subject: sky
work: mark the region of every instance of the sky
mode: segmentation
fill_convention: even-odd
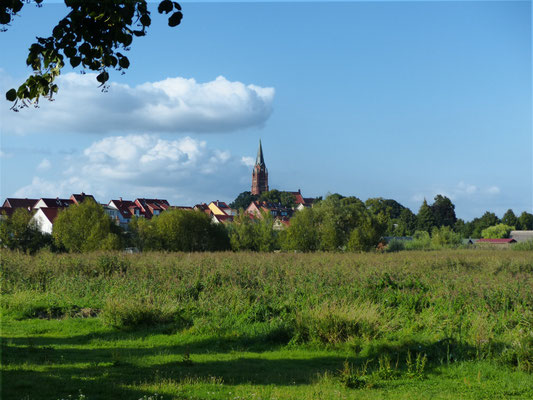
[[[92,193],[102,204],[117,198],[164,198],[174,205],[188,205],[215,200],[231,201],[242,191],[250,190],[252,167],[261,138],[271,189],[300,190],[306,198],[336,193],[348,196],[393,198],[416,213],[425,197],[430,204],[437,193],[447,196],[455,203],[457,216],[468,221],[490,210],[501,217],[506,210],[533,212],[533,185],[531,1],[488,1],[242,2],[213,2],[203,3],[182,2],[184,17],[181,25],[170,29],[152,1],[152,24],[146,37],[135,38],[128,54],[131,65],[124,75],[112,70],[109,90],[102,94],[94,75],[65,68],[59,80],[60,89],[53,103],[43,99],[38,107],[13,112],[2,94],[0,102],[0,197],[68,197],[73,193]],[[65,5],[47,1],[41,9],[27,4],[11,27],[0,35],[0,92],[19,85],[31,71],[25,65],[27,49],[37,36],[48,36],[59,19],[66,15]]]

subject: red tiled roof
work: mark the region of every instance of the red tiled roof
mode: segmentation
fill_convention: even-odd
[[[133,207],[133,208],[137,208],[134,202],[133,201],[118,199],[120,200],[112,200],[108,203],[110,204],[112,203],[116,206],[122,217],[126,219],[131,218],[134,213],[130,208]]]
[[[233,221],[233,216],[229,215],[219,215],[213,214],[213,217],[217,219],[219,222],[224,223]]]
[[[156,199],[136,198],[135,202],[140,208],[145,217],[149,219],[154,215],[155,210],[163,211],[169,208],[170,206],[167,200],[161,199]]]
[[[37,201],[42,201],[44,202],[46,207],[51,208],[63,207],[67,207],[75,203],[74,202],[74,201],[70,199],[50,198],[41,198],[41,199]]]
[[[516,241],[516,240],[511,238],[497,239],[487,239],[483,238],[485,239],[478,239],[477,242],[486,243],[502,244],[509,243],[515,243]]]
[[[39,199],[17,198],[7,198],[4,202],[2,207],[9,208],[27,208],[31,209],[35,204],[38,200]]]
[[[49,221],[53,224],[58,215],[60,211],[64,209],[64,207],[48,207],[46,208],[40,208],[40,209]]]
[[[74,203],[79,204],[85,200],[86,199],[92,199],[95,203],[96,201],[93,195],[88,195],[82,192],[81,194],[72,194],[70,198]]]
[[[305,203],[304,199],[299,191],[297,192],[288,192],[292,194],[294,194],[293,195],[295,199],[295,204],[303,204]]]

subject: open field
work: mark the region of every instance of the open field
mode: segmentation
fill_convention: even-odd
[[[2,365],[2,399],[45,399],[80,398],[80,392],[89,399],[120,398],[241,399],[492,398],[533,398],[533,258],[530,252],[482,250],[439,251],[371,254],[145,253],[141,254],[97,253],[81,255],[40,254],[34,257],[7,252],[1,253]]]

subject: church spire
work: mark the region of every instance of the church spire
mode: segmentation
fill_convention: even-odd
[[[261,140],[260,139],[255,165],[253,169],[252,176],[252,184],[251,193],[254,195],[258,195],[269,190],[268,183],[268,170],[267,170],[263,155]]]
[[[256,165],[265,165],[262,148],[261,140],[259,140],[259,146],[256,159]]]

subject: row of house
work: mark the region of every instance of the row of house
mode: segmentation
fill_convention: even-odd
[[[232,221],[237,214],[237,210],[231,208],[225,202],[217,200],[209,203],[198,204],[193,207],[185,206],[171,206],[166,199],[156,199],[138,198],[132,201],[120,198],[115,200],[111,200],[106,204],[101,204],[104,210],[115,223],[126,230],[133,217],[150,219],[169,209],[198,210],[208,214],[214,223],[227,223]],[[17,208],[23,208],[34,213],[32,219],[36,224],[41,232],[51,234],[54,222],[60,211],[70,206],[79,204],[86,199],[90,199],[96,202],[94,196],[83,193],[73,194],[68,198],[42,198],[38,199],[20,198],[7,198],[0,209],[0,218],[11,216]],[[262,213],[268,213],[274,217],[276,229],[282,229],[289,225],[289,220],[295,211],[312,205],[314,199],[304,198],[299,189],[298,192],[291,192],[294,196],[296,205],[294,209],[285,207],[280,204],[265,202],[253,201],[244,211],[253,218],[262,218]]]

